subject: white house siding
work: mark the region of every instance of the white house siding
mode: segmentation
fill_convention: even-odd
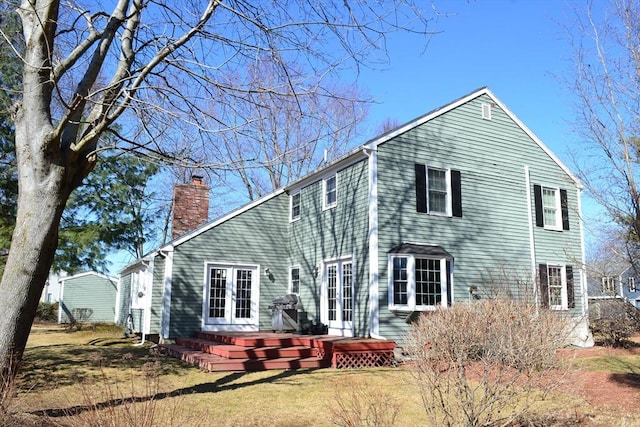
[[[581,257],[581,249],[575,183],[488,95],[482,95],[378,146],[378,164],[380,307],[380,332],[382,336],[397,338],[406,331],[405,313],[393,313],[388,310],[388,285],[387,252],[403,241],[440,245],[454,257],[454,302],[469,301],[469,286],[478,286],[480,298],[489,298],[493,292],[494,278],[498,271],[506,268],[532,283],[532,266],[525,166],[531,169],[531,185],[539,180],[568,189],[571,229],[568,233],[534,229],[536,260],[572,263],[575,267],[574,281],[577,306],[580,301],[580,278],[578,261]],[[462,217],[440,217],[416,212],[414,163],[454,169],[461,171]],[[491,121],[481,118],[482,102],[494,104]],[[512,287],[512,294],[530,294],[533,290]]]

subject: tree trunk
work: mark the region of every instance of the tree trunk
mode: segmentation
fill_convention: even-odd
[[[6,375],[8,367],[17,368],[16,362],[21,360],[36,312],[40,297],[50,271],[57,245],[60,218],[70,193],[81,181],[71,174],[70,162],[60,153],[60,144],[48,140],[52,126],[34,119],[33,115],[26,114],[16,120],[16,150],[19,174],[19,201],[16,222],[9,254],[0,286],[0,374]],[[9,358],[14,360],[9,364]]]

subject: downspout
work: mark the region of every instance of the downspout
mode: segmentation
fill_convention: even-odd
[[[364,146],[363,151],[368,158],[368,225],[369,269],[369,309],[370,337],[377,339],[386,339],[379,334],[379,268],[378,213],[378,192],[377,149],[375,144]]]
[[[528,217],[529,237],[530,254],[533,289],[533,293],[536,305],[539,309],[538,286],[536,286],[537,279],[536,260],[535,245],[533,219],[533,209],[531,199],[532,196],[531,191],[531,184],[529,166],[525,164],[524,168],[526,188],[527,206]]]

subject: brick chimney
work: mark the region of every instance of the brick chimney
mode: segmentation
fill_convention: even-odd
[[[204,185],[203,177],[194,175],[191,183],[174,185],[173,204],[172,235],[172,240],[186,233],[195,229],[208,221],[209,195],[210,187]]]

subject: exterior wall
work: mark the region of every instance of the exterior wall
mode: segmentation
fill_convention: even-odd
[[[100,322],[114,322],[115,318],[115,310],[117,286],[117,282],[101,276],[93,274],[80,275],[65,279],[63,285],[62,296],[60,301],[61,319],[61,323],[69,323],[71,316],[77,321]]]
[[[308,321],[318,323],[321,315],[320,311],[322,271],[314,271],[317,267],[321,269],[323,261],[332,260],[344,257],[351,257],[353,269],[354,301],[354,335],[359,336],[367,336],[369,315],[368,294],[369,265],[368,254],[368,182],[367,160],[362,160],[337,172],[337,206],[323,211],[323,189],[322,178],[300,189],[301,201],[301,215],[299,220],[291,222],[289,227],[290,239],[290,266],[300,266],[300,298]]]
[[[118,319],[116,319],[116,324],[123,326],[126,326],[127,319],[129,312],[131,304],[131,272],[126,273],[128,274],[121,275],[119,286],[120,291],[119,294],[119,300],[115,304],[119,304]]]
[[[162,316],[163,300],[164,282],[165,260],[162,256],[155,256],[153,263],[153,279],[151,300],[150,313],[150,334],[160,334]]]
[[[271,329],[271,311],[268,307],[274,298],[287,292],[289,256],[287,243],[288,211],[288,196],[283,193],[252,208],[214,227],[175,247],[173,257],[169,338],[180,336],[189,336],[202,329],[203,296],[205,281],[205,263],[212,262],[259,264],[260,283],[259,306],[259,328],[266,330]],[[154,288],[158,287],[158,281],[162,279],[159,271],[165,269],[155,266],[154,271]],[[263,272],[265,268],[269,268],[272,277],[267,277]]]
[[[490,97],[483,95],[400,135],[378,147],[379,277],[380,335],[398,340],[408,328],[405,319],[408,313],[392,312],[388,309],[388,250],[405,241],[440,245],[454,257],[453,292],[454,303],[470,300],[469,287],[477,285],[479,298],[490,298],[507,285],[511,294],[533,298],[533,270],[531,254],[529,220],[535,221],[527,205],[529,195],[533,198],[534,183],[551,184],[568,189],[571,231],[559,232],[535,229],[535,262],[559,262],[574,265],[575,313],[582,310],[581,304],[579,264],[581,257],[581,242],[575,185],[569,176],[497,105],[492,110],[492,120],[481,118],[481,102],[494,103]],[[461,170],[462,217],[445,217],[416,212],[415,180],[414,163]],[[528,190],[524,166],[529,166],[531,180]],[[502,271],[506,271],[505,280],[499,279]],[[516,285],[523,280],[526,286]]]

